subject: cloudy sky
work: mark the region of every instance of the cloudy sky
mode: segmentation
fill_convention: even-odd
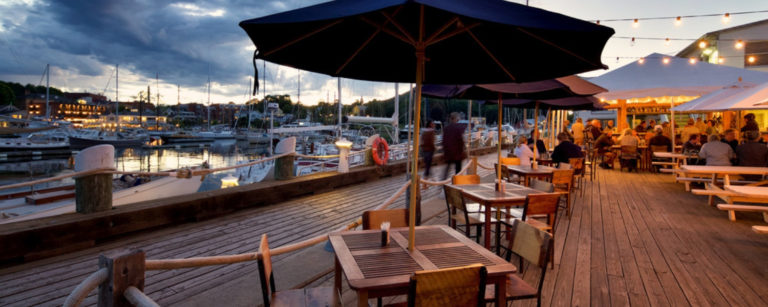
[[[162,103],[175,104],[178,98],[182,103],[207,101],[206,86],[209,76],[212,84],[211,99],[213,103],[242,102],[248,100],[248,87],[253,74],[251,62],[253,45],[238,24],[241,20],[258,17],[318,3],[325,0],[203,0],[199,1],[137,0],[0,0],[0,80],[39,84],[46,64],[51,63],[51,85],[69,91],[85,91],[105,94],[113,100],[115,96],[115,65],[119,64],[119,94],[121,100],[130,100],[151,84],[154,97],[159,85]],[[614,69],[652,52],[674,54],[693,41],[673,41],[668,45],[662,40],[642,40],[641,37],[694,39],[708,32],[768,18],[768,13],[733,15],[726,24],[721,17],[683,18],[681,25],[675,25],[674,18],[642,22],[636,27],[626,21],[601,23],[616,29],[615,37],[609,41],[603,54],[603,62]],[[644,0],[531,0],[530,5],[587,20],[719,14],[747,11],[768,10],[768,2],[764,0]],[[336,79],[267,63],[266,94],[289,94],[296,100],[299,74],[301,74],[301,103],[314,104],[320,100],[333,99],[336,92]],[[394,94],[394,84],[365,82],[343,79],[342,99],[346,104],[358,99],[386,99]],[[596,71],[584,75],[593,77],[606,71]],[[638,37],[633,45],[629,39],[619,37]],[[399,90],[408,90],[404,83]],[[181,89],[178,97],[177,84]]]

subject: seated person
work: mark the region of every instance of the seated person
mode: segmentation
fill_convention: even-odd
[[[603,134],[598,137],[595,141],[594,147],[597,149],[597,153],[604,156],[604,162],[600,164],[600,167],[609,169],[613,169],[613,163],[615,158],[615,154],[613,153],[611,148],[614,144],[612,137],[612,130],[607,128],[603,130]]]
[[[670,139],[666,136],[663,133],[663,128],[659,125],[657,125],[655,129],[655,136],[651,138],[649,142],[649,146],[667,146],[667,150],[668,152],[672,152],[672,144],[671,139]]]
[[[689,136],[689,140],[685,143],[684,144],[682,149],[682,153],[686,155],[697,155],[700,150],[702,146],[701,142],[700,141],[700,135],[698,134],[693,134]]]
[[[643,120],[642,120],[639,125],[635,127],[636,132],[646,132],[647,128],[647,123]]]
[[[709,136],[708,142],[702,146],[698,154],[700,158],[706,159],[706,165],[717,166],[731,166],[731,159],[736,157],[734,152],[728,144],[724,142],[719,142],[720,139],[718,135],[714,134]]]
[[[548,155],[548,152],[546,146],[542,140],[538,138],[538,131],[534,131],[531,136],[532,137],[528,139],[528,146],[532,149],[530,150],[534,150],[533,141],[534,143],[534,138],[536,138],[536,144],[535,149],[537,157],[540,157]]]
[[[626,128],[622,133],[621,137],[619,139],[619,144],[622,146],[632,146],[637,147],[639,142],[638,138],[635,135],[636,131],[635,133],[631,128]]]
[[[553,163],[569,163],[569,158],[579,158],[583,157],[582,150],[580,146],[576,145],[570,141],[569,134],[564,132],[560,132],[557,137],[560,143],[555,147],[551,156]]]
[[[527,145],[527,138],[524,136],[519,136],[517,143],[513,151],[513,154],[520,159],[521,165],[531,165],[531,161],[534,157],[534,153]]]
[[[747,166],[764,167],[768,165],[768,147],[764,144],[758,143],[759,135],[755,130],[749,130],[744,132],[747,139],[744,143],[738,146],[735,152],[738,160],[737,165],[740,166]]]
[[[739,144],[737,139],[736,138],[736,130],[734,129],[726,129],[724,133],[725,137],[721,141],[727,144],[731,147],[731,149],[735,151],[735,150]]]
[[[761,137],[758,143],[765,144],[763,145],[768,144],[768,131],[765,131],[761,132]]]

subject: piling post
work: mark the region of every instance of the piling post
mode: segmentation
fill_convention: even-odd
[[[295,156],[291,155],[287,155],[279,158],[275,160],[274,169],[274,178],[277,180],[286,180],[295,177],[294,168]],[[278,143],[275,149],[275,154],[281,154],[293,152],[295,151],[296,139],[295,137],[290,137],[282,140]]]
[[[473,174],[477,174],[477,170],[478,166],[477,156],[471,156],[470,159],[470,165],[467,171],[467,174],[471,175]]]
[[[349,173],[349,156],[352,144],[353,143],[343,138],[335,143],[339,151],[339,161],[337,167],[339,173]]]
[[[112,257],[110,256],[100,255],[99,260],[99,268],[107,268],[108,277],[107,281],[98,286],[98,307],[132,307],[133,305],[125,298],[124,293],[128,287],[132,286],[142,291],[144,290],[145,276],[145,253],[140,250],[135,251],[124,251],[119,253]]]
[[[91,213],[111,210],[112,206],[112,174],[93,174],[77,177],[75,177],[76,212],[81,213]],[[75,171],[77,172],[104,169],[102,170],[114,170],[114,147],[111,145],[98,145],[87,148],[79,153],[75,156]]]

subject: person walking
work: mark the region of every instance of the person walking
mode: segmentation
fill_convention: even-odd
[[[458,174],[461,170],[462,161],[465,157],[463,134],[465,129],[464,125],[459,124],[460,116],[457,112],[450,113],[450,124],[443,129],[443,143],[444,159],[446,163],[446,167],[442,179],[447,180],[450,172],[450,165],[453,164],[455,169],[455,173]]]
[[[430,121],[426,129],[422,130],[421,141],[420,148],[421,146],[421,154],[423,158],[424,164],[424,173],[423,178],[428,179],[430,175],[430,171],[432,163],[433,156],[435,149],[435,123],[432,121]],[[426,189],[427,185],[423,185],[422,189]]]

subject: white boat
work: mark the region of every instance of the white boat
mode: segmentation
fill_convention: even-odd
[[[127,131],[128,132],[117,132],[119,133],[101,131],[87,130],[81,130],[75,135],[71,135],[69,138],[70,147],[78,149],[99,145],[106,144],[112,145],[117,148],[136,147],[140,147],[148,140],[148,136],[144,133]]]
[[[252,165],[248,167],[243,167],[236,169],[235,177],[237,177],[240,184],[249,184],[253,183],[260,182],[270,175],[274,166],[274,160]],[[238,164],[243,164],[252,161],[245,161]]]
[[[183,179],[172,177],[165,177],[158,179],[136,186],[124,189],[113,193],[112,207],[117,207],[144,201],[179,196],[197,192],[202,183],[200,175],[187,179]],[[76,211],[75,201],[71,198],[40,205],[27,204],[25,198],[21,197],[0,202],[0,224],[15,222],[71,213]],[[65,192],[51,192],[54,193],[67,193]]]
[[[25,137],[13,138],[0,138],[0,151],[14,151],[37,150],[48,150],[69,148],[70,144],[66,136],[61,136],[49,133],[32,133]]]

